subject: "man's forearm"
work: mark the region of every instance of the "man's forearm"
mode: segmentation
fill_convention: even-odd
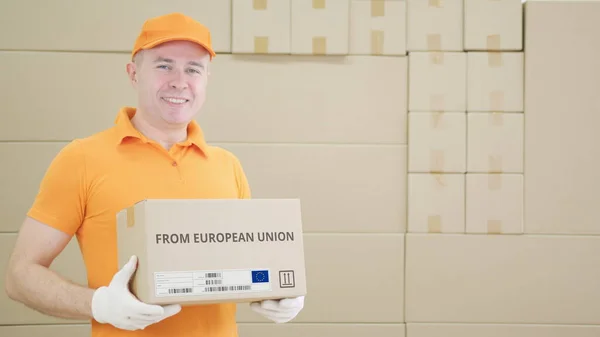
[[[52,270],[39,265],[30,265],[20,269],[14,273],[7,279],[10,297],[41,313],[52,316],[67,319],[80,319],[87,320],[92,318],[91,307],[91,302],[94,290],[80,285],[75,284],[65,279]]]

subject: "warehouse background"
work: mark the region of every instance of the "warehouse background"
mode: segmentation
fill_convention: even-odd
[[[239,312],[240,336],[449,337],[588,337],[600,335],[600,224],[596,216],[600,166],[599,140],[594,130],[600,123],[600,21],[599,1],[528,1],[524,10],[520,0],[127,0],[4,0],[0,5],[0,88],[3,119],[0,125],[0,273],[4,269],[19,227],[51,159],[69,141],[110,127],[120,106],[135,104],[125,70],[128,54],[144,19],[179,10],[210,26],[218,56],[211,67],[208,101],[199,118],[210,142],[233,151],[243,163],[256,197],[300,197],[303,204],[309,294],[304,311],[289,325],[270,325],[241,304]],[[88,324],[45,317],[9,300],[2,291],[0,295],[0,335],[10,337],[89,336]],[[85,272],[75,240],[51,267],[74,281],[85,284]]]

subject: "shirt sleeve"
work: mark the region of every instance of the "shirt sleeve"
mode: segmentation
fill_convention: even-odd
[[[251,191],[247,177],[241,164],[238,158],[234,157],[234,161],[236,178],[237,182],[238,190],[238,199],[251,199]]]
[[[39,190],[27,215],[49,226],[71,235],[75,234],[84,220],[87,196],[86,171],[84,153],[80,142],[76,140],[66,145],[53,159],[45,173],[39,186]]]

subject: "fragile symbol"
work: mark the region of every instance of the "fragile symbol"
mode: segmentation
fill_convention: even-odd
[[[293,270],[284,270],[279,272],[280,287],[283,288],[293,288],[295,287],[295,283],[294,272]]]

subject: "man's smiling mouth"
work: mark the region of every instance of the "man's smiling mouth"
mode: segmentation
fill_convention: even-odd
[[[169,103],[176,104],[181,104],[186,103],[190,100],[182,98],[166,97],[162,97],[163,100]]]

